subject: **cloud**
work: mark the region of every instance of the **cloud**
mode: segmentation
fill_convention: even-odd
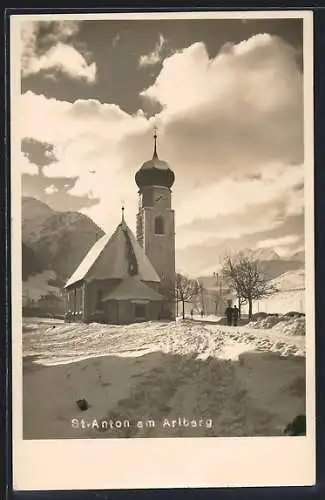
[[[49,143],[42,142],[26,137],[22,140],[21,149],[24,154],[31,162],[36,164],[37,166],[41,168],[56,161],[55,155],[53,151],[53,144]]]
[[[246,213],[229,216],[217,217],[210,223],[206,220],[202,221],[203,230],[199,231],[197,226],[196,240],[190,239],[189,235],[195,227],[193,222],[190,228],[183,226],[176,231],[176,266],[194,276],[202,274],[211,274],[221,266],[225,255],[234,252],[245,250],[250,248],[255,249],[260,241],[273,240],[277,245],[280,239],[289,235],[297,235],[299,239],[290,246],[276,246],[272,248],[282,257],[288,257],[298,251],[302,247],[304,240],[304,218],[302,214],[298,216],[290,216],[284,219],[273,205],[264,205],[248,209]],[[206,241],[205,236],[210,228],[214,227],[211,238]],[[189,237],[187,246],[181,243],[187,236]]]
[[[282,226],[283,224],[282,208],[272,201],[256,204],[250,204],[244,207],[240,211],[229,213],[224,212],[222,213],[211,212],[211,216],[205,217],[198,209],[197,216],[192,221],[185,224],[180,224],[177,230],[176,248],[180,250],[189,246],[204,245],[214,247],[222,245],[226,242],[231,241],[231,246],[241,245],[241,240],[248,235],[255,234],[263,234],[267,231],[274,230]],[[176,213],[178,218],[178,210]]]
[[[31,61],[29,67],[29,73],[32,74],[50,70],[59,71],[75,79],[84,80],[89,83],[92,83],[96,81],[96,64],[94,63],[88,65],[85,59],[74,47],[60,43],[58,43],[46,52],[44,55],[37,59],[36,58]]]
[[[22,174],[36,175],[39,173],[39,169],[37,165],[36,164],[31,162],[25,154],[21,153],[19,157],[19,163],[20,163],[19,167]]]
[[[298,249],[296,248],[300,248],[299,244],[301,243],[302,237],[301,235],[293,234],[289,234],[289,235],[282,237],[267,239],[258,241],[256,245],[256,249],[273,249],[281,256],[287,256],[292,255],[293,251]]]
[[[294,234],[293,234],[282,237],[270,239],[259,241],[257,245],[256,244],[256,248],[268,248],[276,246],[284,246],[291,245],[295,243],[299,240],[299,236]]]
[[[139,61],[139,66],[142,67],[151,66],[156,64],[161,61],[162,56],[162,52],[166,42],[165,39],[162,34],[160,34],[159,39],[154,49],[151,53],[140,56]]]
[[[259,34],[237,44],[227,44],[214,59],[210,59],[205,46],[202,42],[198,42],[178,52],[164,60],[162,70],[153,85],[141,93],[146,96],[157,101],[171,111],[189,110],[212,100],[218,103],[220,110],[226,105],[227,111],[239,114],[238,105],[243,109],[251,108],[259,112],[275,111],[274,109],[296,105],[296,99],[301,91],[301,80],[297,79],[298,67],[295,60],[295,52],[293,48],[281,39],[267,34]],[[234,100],[229,102],[228,97],[234,93]],[[221,100],[226,97],[226,101]]]
[[[303,205],[303,198],[302,193],[297,191],[293,200],[292,188],[295,184],[300,183],[303,179],[304,170],[302,165],[295,165],[275,164],[272,163],[260,166],[260,178],[252,180],[247,178],[237,179],[231,175],[211,185],[200,188],[194,189],[188,193],[191,203],[188,203],[188,199],[184,198],[177,207],[177,214],[185,225],[196,219],[198,212],[202,218],[210,218],[217,215],[226,215],[244,213],[248,207],[255,206],[259,206],[265,203],[280,202],[285,205],[288,214],[294,214],[298,209],[298,205],[301,209]],[[294,202],[294,210],[292,207]]]
[[[61,72],[73,79],[82,80],[88,83],[94,83],[96,80],[96,62],[88,63],[85,56],[80,53],[73,45],[66,43],[79,31],[79,23],[71,22],[49,23],[45,22],[27,22],[22,24],[21,37],[22,45],[21,68],[23,77],[42,72],[48,77],[56,79],[57,73]],[[39,40],[41,37],[41,30],[48,27],[48,32],[43,36],[41,46],[46,47],[46,51],[39,48]]]
[[[230,171],[244,173],[258,173],[261,164],[276,162],[287,163],[303,163],[303,77],[296,63],[296,56],[292,47],[279,38],[261,34],[235,45],[229,45],[211,60],[203,43],[196,43],[164,60],[162,69],[153,85],[140,93],[143,97],[157,102],[164,108],[159,117],[163,133],[162,142],[169,161],[187,171],[184,177],[189,178],[189,170],[193,170],[191,180],[203,168],[206,173],[205,180],[201,178],[201,182],[209,183],[218,180]]]
[[[165,59],[162,68],[153,85],[141,93],[145,98],[158,101],[164,109],[152,119],[148,119],[141,110],[132,116],[115,105],[92,100],[78,100],[73,103],[51,99],[28,92],[21,97],[21,112],[26,119],[20,124],[22,136],[53,144],[57,161],[44,167],[44,175],[51,177],[77,177],[77,181],[69,191],[70,195],[90,200],[82,210],[109,232],[120,219],[121,200],[126,199],[126,219],[134,230],[137,207],[137,188],[134,181],[134,173],[152,154],[152,131],[153,121],[158,124],[158,154],[169,163],[175,172],[176,180],[173,190],[173,206],[176,212],[176,242],[181,251],[198,241],[212,247],[221,239],[234,241],[255,234],[251,242],[252,247],[261,240],[260,233],[269,229],[280,231],[285,222],[303,214],[303,194],[304,176],[302,76],[296,63],[294,50],[280,38],[262,34],[237,44],[224,46],[215,59],[210,59],[203,43],[197,43]],[[96,197],[100,200],[98,204],[91,203]]]
[[[91,216],[95,221],[109,230],[119,222],[121,199],[126,199],[126,216],[130,221],[130,226],[135,227],[135,215],[137,204],[137,191],[135,183],[130,176],[130,169],[134,173],[143,161],[147,158],[142,155],[134,157],[131,163],[127,162],[128,154],[123,139],[129,135],[151,133],[151,125],[141,113],[131,116],[115,105],[103,104],[93,100],[86,101],[78,100],[73,103],[64,102],[27,92],[21,98],[22,113],[28,118],[21,126],[22,137],[27,136],[35,138],[39,142],[53,144],[56,161],[44,167],[43,174],[50,178],[70,177],[77,176],[77,181],[69,191],[70,196],[86,197],[90,200],[100,198],[100,204],[86,203],[83,212]]]
[[[20,123],[21,137],[31,137],[41,142],[56,144],[62,147],[67,147],[78,140],[82,143],[95,139],[103,144],[109,143],[115,146],[121,138],[134,134],[143,133],[143,128],[148,128],[146,117],[140,114],[132,116],[122,110],[114,104],[103,104],[95,100],[77,100],[73,103],[46,97],[29,91],[20,97],[21,114],[29,118]]]

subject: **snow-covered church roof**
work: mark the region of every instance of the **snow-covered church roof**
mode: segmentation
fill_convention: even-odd
[[[89,251],[73,274],[66,283],[65,288],[69,287],[79,281],[84,280],[87,282],[97,279],[123,279],[129,276],[138,276],[140,280],[150,282],[160,282],[159,276],[130,229],[127,225],[123,217],[112,236],[105,235],[98,240]]]

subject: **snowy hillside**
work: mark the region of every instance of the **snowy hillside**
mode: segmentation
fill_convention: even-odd
[[[284,427],[298,414],[305,412],[305,337],[290,336],[274,330],[254,330],[247,327],[229,327],[192,321],[179,321],[170,323],[152,322],[125,326],[90,324],[68,324],[51,320],[31,320],[25,320],[23,338],[24,366],[24,438],[29,439],[115,437],[231,436],[282,435]],[[138,420],[155,422],[153,426],[139,428],[135,425]],[[89,408],[82,412],[76,402],[85,399]],[[121,420],[128,422],[128,426],[116,427]],[[167,423],[175,421],[175,426],[171,428]]]
[[[305,290],[305,269],[297,269],[299,270],[289,271],[274,279],[272,283],[282,292],[286,291],[299,290]]]
[[[272,295],[255,302],[253,308],[254,312],[263,312],[284,314],[291,311],[301,312],[305,312],[305,269],[298,269],[293,271],[289,271],[274,279],[272,283],[278,291]]]

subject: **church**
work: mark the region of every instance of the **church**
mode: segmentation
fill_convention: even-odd
[[[125,324],[142,321],[157,320],[175,320],[175,232],[174,211],[171,204],[171,188],[174,183],[175,177],[167,162],[159,159],[157,152],[157,136],[155,131],[153,157],[144,163],[134,176],[138,190],[139,203],[136,219],[136,237],[126,223],[123,206],[121,221],[111,236],[105,234],[94,244],[65,285],[66,305],[66,321],[95,322],[118,324]]]

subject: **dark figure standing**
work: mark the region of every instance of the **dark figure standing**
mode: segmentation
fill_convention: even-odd
[[[236,326],[238,325],[239,314],[239,310],[236,305],[235,305],[232,312],[233,321],[233,325]]]
[[[231,306],[229,304],[225,311],[225,313],[227,320],[227,325],[230,326],[231,326],[232,322],[232,316],[233,310]]]
[[[201,317],[203,320],[204,313],[203,308],[201,311]]]
[[[191,318],[192,320],[193,318],[193,310],[192,308],[190,312]]]

